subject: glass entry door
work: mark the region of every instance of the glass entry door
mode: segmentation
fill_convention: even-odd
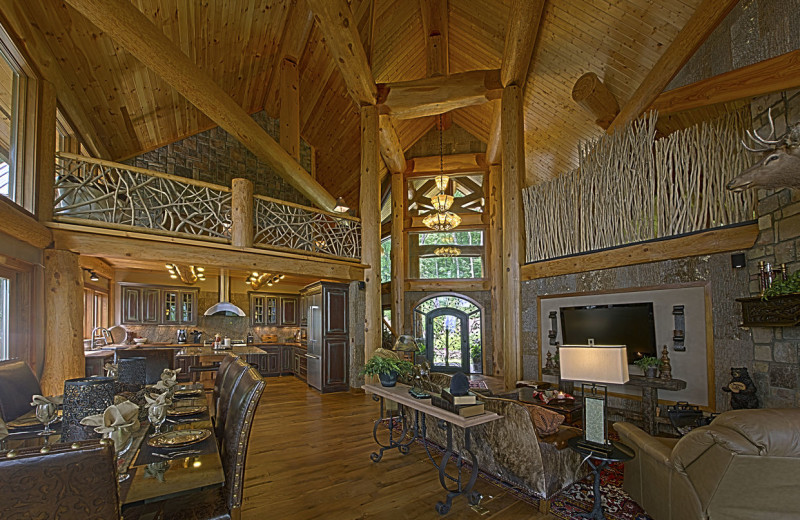
[[[466,373],[470,373],[470,358],[468,316],[465,312],[452,308],[439,308],[426,314],[426,356],[433,370],[448,372],[460,371]]]

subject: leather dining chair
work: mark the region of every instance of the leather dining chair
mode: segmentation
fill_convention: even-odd
[[[214,431],[218,440],[223,438],[227,416],[235,390],[243,376],[251,367],[238,356],[231,364],[224,377],[219,384],[219,397],[215,403],[215,411]]]
[[[0,418],[7,423],[31,411],[31,399],[33,395],[42,393],[40,383],[26,362],[21,360],[0,361]]]
[[[232,353],[228,353],[220,362],[215,378],[212,397],[212,403],[215,421],[216,417],[217,405],[220,394],[220,388],[221,384],[225,379],[229,369],[233,366],[238,356]]]
[[[0,454],[0,518],[11,520],[39,518],[66,520],[103,520],[120,518],[120,508],[113,442],[106,439],[93,440],[11,450]]]
[[[240,377],[231,398],[231,405],[227,414],[220,452],[225,479],[225,485],[221,488],[217,488],[125,510],[124,520],[132,520],[148,518],[160,518],[174,520],[216,520],[237,519],[241,518],[241,509],[246,457],[251,429],[256,410],[265,386],[264,380],[254,368],[248,367]]]

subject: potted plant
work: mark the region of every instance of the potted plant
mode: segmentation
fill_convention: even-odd
[[[640,368],[643,372],[647,378],[657,378],[657,371],[662,361],[655,357],[645,356],[640,359],[635,361],[634,364]]]
[[[382,385],[386,387],[394,387],[399,374],[409,374],[413,366],[410,362],[382,355],[376,354],[369,359],[361,371],[361,375],[378,376]]]

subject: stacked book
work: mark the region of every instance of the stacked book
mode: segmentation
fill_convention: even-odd
[[[484,413],[484,403],[477,400],[477,395],[471,392],[465,395],[461,395],[457,396],[450,393],[449,389],[443,389],[441,393],[441,397],[435,395],[431,396],[431,404],[435,406],[464,417],[471,417]]]

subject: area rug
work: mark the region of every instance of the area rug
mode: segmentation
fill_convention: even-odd
[[[487,383],[483,380],[470,380],[469,383],[469,388],[474,389],[488,389],[488,387]]]

